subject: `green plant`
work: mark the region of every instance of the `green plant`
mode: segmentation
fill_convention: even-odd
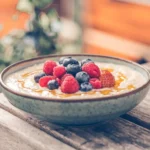
[[[26,30],[15,30],[10,33],[1,39],[0,44],[0,65],[1,65],[0,69],[8,65],[17,61],[26,59],[34,57],[37,55],[45,55],[50,54],[56,52],[57,48],[57,36],[59,31],[60,23],[57,13],[52,7],[52,1],[50,0],[44,0],[40,1],[36,0],[21,0],[18,2],[17,9],[20,11],[22,11],[30,14],[30,19],[28,20]]]

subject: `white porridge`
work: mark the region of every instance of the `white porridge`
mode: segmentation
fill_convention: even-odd
[[[139,72],[135,71],[128,67],[121,65],[112,64],[108,63],[96,63],[101,70],[108,70],[114,75],[115,79],[115,86],[111,88],[93,89],[92,91],[86,92],[79,91],[73,94],[66,94],[61,92],[60,88],[55,90],[50,90],[47,88],[40,87],[40,85],[34,81],[34,75],[35,75],[42,72],[42,68],[43,64],[35,65],[13,74],[8,77],[5,82],[7,86],[16,91],[30,95],[40,96],[44,97],[48,97],[53,98],[51,97],[58,98],[71,98],[84,97],[82,98],[89,97],[101,97],[114,95],[127,92],[137,88],[143,85],[146,81],[146,79]]]

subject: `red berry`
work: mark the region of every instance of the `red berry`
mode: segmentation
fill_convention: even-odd
[[[76,79],[72,76],[67,76],[63,81],[61,85],[61,91],[64,93],[71,93],[69,94],[77,92],[79,89],[79,85]]]
[[[94,89],[98,89],[102,88],[102,85],[100,80],[96,78],[91,78],[90,81],[89,81]]]
[[[66,77],[71,76],[73,77],[74,76],[70,74],[67,74],[63,75],[61,79],[61,84],[65,79]]]
[[[101,74],[100,80],[102,84],[102,87],[113,87],[115,84],[115,79],[113,75],[107,70],[103,70],[102,69]]]
[[[57,78],[61,78],[66,72],[66,70],[64,66],[56,66],[53,70],[53,75],[57,77]]]
[[[41,87],[47,87],[47,83],[51,80],[55,79],[55,77],[53,76],[45,76],[41,78],[40,77],[39,83]]]
[[[91,78],[99,78],[100,76],[100,71],[99,67],[92,62],[88,62],[90,63],[87,63],[82,66],[82,70],[88,73]]]
[[[53,73],[53,68],[57,66],[56,62],[49,60],[45,62],[43,68],[43,72],[45,72],[45,74],[50,75],[54,74]]]

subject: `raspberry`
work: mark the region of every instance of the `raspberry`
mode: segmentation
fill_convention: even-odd
[[[85,63],[82,67],[82,71],[84,71],[88,73],[91,78],[96,78],[100,77],[100,68],[99,70],[98,66],[91,62],[87,63]]]
[[[66,70],[64,66],[58,66],[54,67],[53,71],[53,75],[57,77],[57,78],[61,78],[66,72]]]
[[[43,72],[45,72],[45,74],[50,75],[54,74],[53,73],[53,68],[57,66],[56,62],[49,60],[50,61],[46,61],[44,64],[43,68]]]
[[[98,89],[102,88],[102,85],[100,80],[96,78],[91,78],[90,81],[89,81],[94,89]]]
[[[65,74],[61,79],[61,83],[64,81],[66,77],[71,76],[73,77],[73,75],[69,74]]]
[[[41,87],[47,87],[47,83],[51,80],[55,79],[55,77],[53,76],[45,76],[41,78],[40,77],[39,83]]]
[[[107,70],[102,70],[101,73],[100,82],[101,80],[102,87],[113,87],[115,84],[115,79],[113,75]]]
[[[69,76],[65,77],[65,78],[62,83],[61,86],[61,91],[64,93],[71,93],[69,94],[77,92],[79,89],[79,85],[76,79],[72,76]]]

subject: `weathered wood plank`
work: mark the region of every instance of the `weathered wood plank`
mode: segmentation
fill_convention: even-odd
[[[32,126],[26,122],[15,116],[4,110],[0,108],[0,150],[58,150],[62,149],[69,150],[73,150],[75,149],[61,142],[53,137],[47,135],[47,134]]]
[[[150,130],[148,130],[133,123],[126,120],[120,118],[104,124],[99,124],[91,126],[83,127],[65,127],[52,124],[51,124],[47,122],[43,122],[35,118],[29,114],[22,111],[12,106],[2,94],[0,96],[1,100],[0,103],[0,107],[8,111],[13,114],[22,119],[51,135],[65,143],[77,149],[82,150],[91,150],[102,149],[113,150],[117,149],[122,150],[130,149],[139,150],[146,149],[150,149]]]
[[[135,124],[131,122],[127,121],[123,119],[117,119],[106,123],[102,125],[95,125],[90,127],[78,128],[69,128],[70,131],[77,134],[77,135],[86,139],[88,141],[84,143],[82,143],[81,148],[88,148],[92,150],[107,149],[116,150],[114,149],[124,150],[129,149],[140,150],[144,149],[145,150],[149,150],[150,148],[150,131]]]
[[[148,129],[150,129],[150,91],[148,94],[141,104],[140,104],[131,111],[128,113],[122,116],[123,118],[131,121]]]

